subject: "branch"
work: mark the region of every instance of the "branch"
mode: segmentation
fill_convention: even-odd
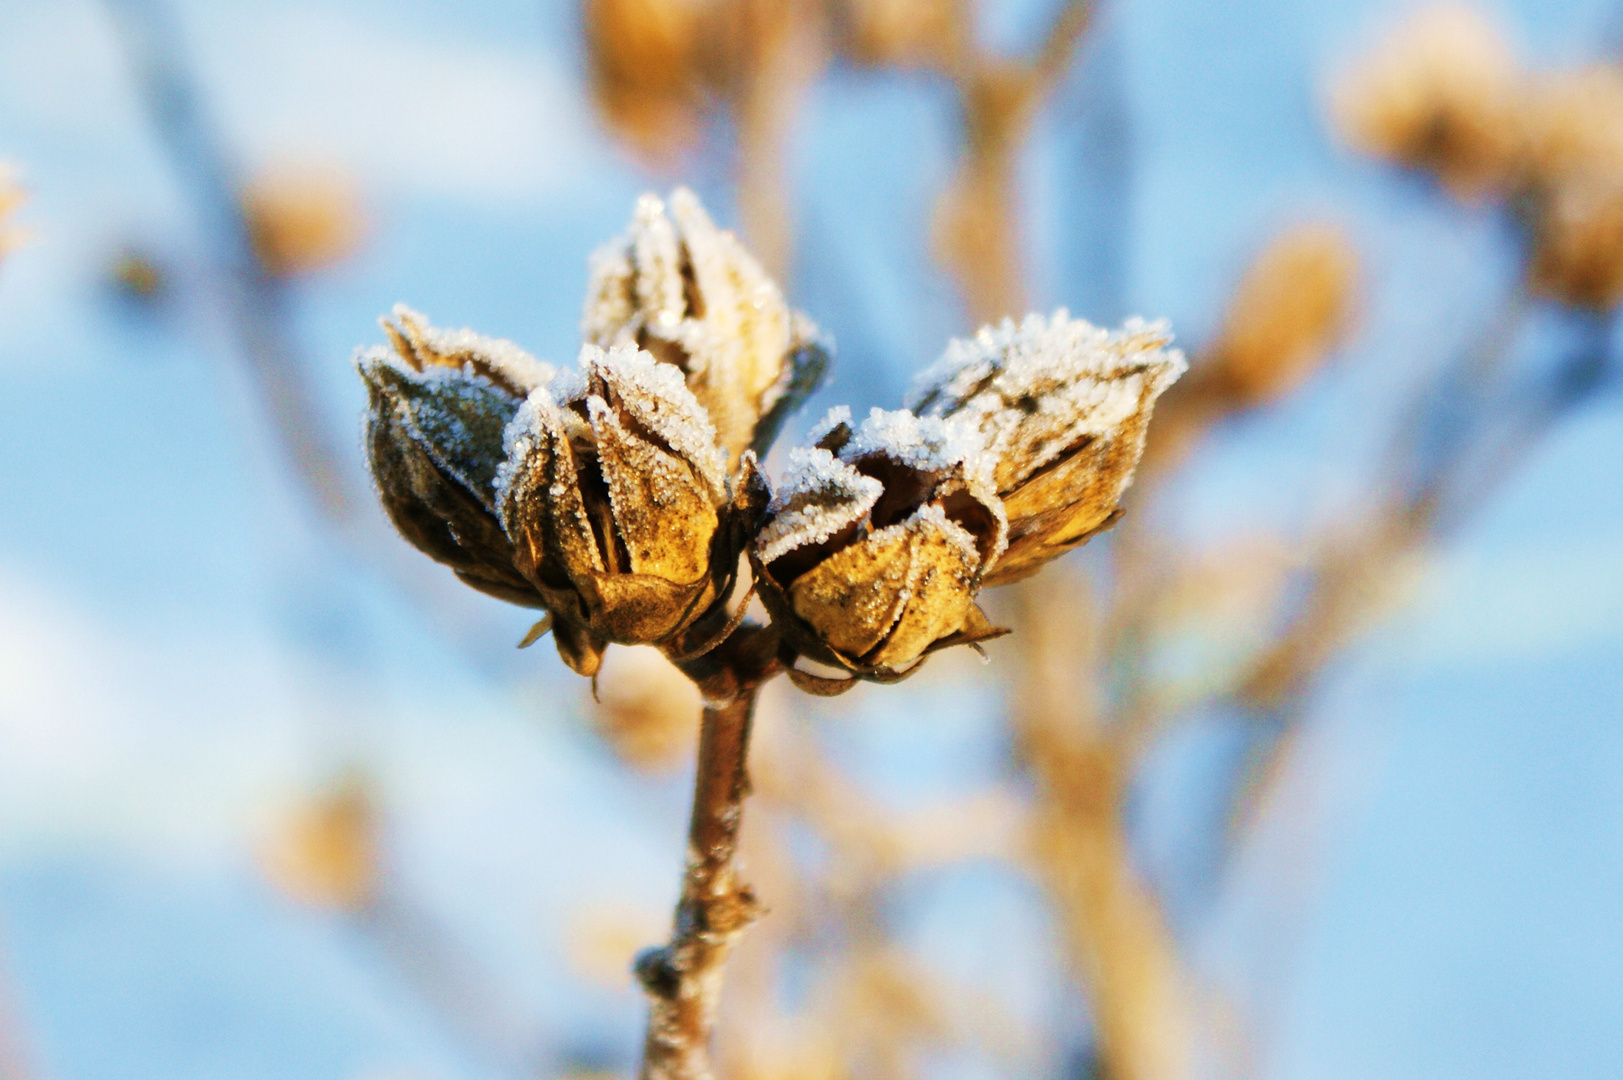
[[[745,799],[749,792],[747,761],[753,715],[760,686],[777,671],[774,631],[747,624],[714,651],[681,667],[705,694],[685,870],[670,943],[639,954],[634,972],[651,1000],[640,1077],[644,1080],[710,1080],[710,1046],[727,958],[740,935],[763,912],[751,888],[739,881],[735,861]]]

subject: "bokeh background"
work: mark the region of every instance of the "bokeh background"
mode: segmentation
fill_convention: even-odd
[[[274,308],[318,427],[358,478],[363,390],[349,359],[397,300],[564,364],[573,358],[588,253],[623,229],[639,192],[689,183],[724,225],[739,220],[723,136],[664,168],[649,168],[606,128],[590,97],[579,9],[564,0],[300,3],[176,0],[162,11],[76,0],[8,0],[0,14],[0,151],[29,198],[6,222],[23,233],[0,267],[0,1076],[26,1078],[461,1078],[631,1071],[643,1011],[624,964],[663,935],[676,890],[687,802],[684,773],[630,770],[598,734],[588,691],[543,647],[517,652],[527,613],[454,590],[447,575],[388,535],[363,489],[347,526],[325,517],[287,456],[239,332],[218,215],[156,128],[127,27],[153,24],[236,177],[318,176],[345,221],[339,259],[276,286]],[[1189,970],[1215,991],[1200,1074],[1298,1078],[1607,1078],[1623,1074],[1623,417],[1615,389],[1592,395],[1516,461],[1502,485],[1404,580],[1400,604],[1325,671],[1264,819],[1233,858],[1215,858],[1246,736],[1214,710],[1185,718],[1146,755],[1128,802],[1136,866],[1155,889]],[[1021,216],[1032,303],[1104,322],[1163,316],[1193,349],[1217,332],[1233,284],[1268,236],[1299,219],[1336,222],[1359,253],[1359,317],[1332,363],[1289,398],[1202,441],[1157,526],[1201,545],[1267,532],[1289,546],[1353,506],[1378,472],[1398,401],[1466,341],[1517,271],[1496,216],[1345,150],[1326,123],[1326,86],[1410,8],[1383,0],[1124,0],[1104,7],[1020,155]],[[838,341],[833,379],[790,425],[792,437],[834,403],[897,406],[914,372],[974,323],[930,246],[932,206],[951,174],[959,135],[949,89],[916,74],[836,65],[807,91],[786,149],[793,243],[785,290]],[[887,932],[926,969],[996,999],[1027,1048],[1012,1057],[950,1047],[922,1056],[925,1076],[1088,1075],[1087,1016],[1035,884],[987,856],[908,876],[886,895]],[[965,792],[1015,792],[1002,691],[1017,641],[937,663],[904,686],[816,704],[776,689],[762,724],[802,727],[875,805],[908,814]],[[1524,0],[1487,7],[1528,64],[1549,68],[1617,58],[1623,14],[1612,0]],[[1028,50],[1054,12],[1043,0],[984,3],[976,33],[994,50]],[[345,828],[363,837],[387,888],[359,908],[346,890]],[[1573,332],[1550,312],[1535,315],[1517,348],[1534,360]]]

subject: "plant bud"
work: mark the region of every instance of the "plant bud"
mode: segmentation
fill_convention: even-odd
[[[1355,149],[1402,166],[1429,172],[1457,195],[1474,198],[1501,191],[1514,181],[1521,153],[1522,76],[1513,54],[1493,25],[1470,7],[1446,5],[1424,10],[1400,27],[1337,86],[1332,97],[1332,111],[1345,139]]]
[[[1143,449],[1145,432],[1155,401],[1187,368],[1181,352],[1163,349],[1172,339],[1166,324],[1129,320],[1120,331],[1110,332],[1070,317],[1062,308],[1050,320],[1032,313],[1018,327],[1011,319],[981,329],[974,338],[953,340],[937,365],[922,375],[914,395],[914,409],[926,416],[953,418],[978,431],[995,462],[993,480],[1008,517],[1008,550],[983,580],[989,586],[1027,577],[1045,562],[1076,547],[1111,523]]]
[[[974,642],[997,634],[972,599],[1005,547],[1007,529],[1002,506],[991,487],[990,465],[969,429],[949,422],[878,409],[853,433],[847,409],[833,410],[815,447],[791,450],[786,478],[772,500],[750,553],[762,599],[794,653],[872,681],[893,681],[910,673],[927,653],[949,645]],[[819,678],[791,666],[790,677],[804,689],[825,694],[847,690],[854,680]]]
[[[1357,271],[1356,255],[1341,230],[1325,225],[1304,225],[1286,232],[1271,242],[1247,271],[1230,304],[1225,323],[1205,362],[1196,370],[1205,390],[1229,409],[1252,408],[1278,398],[1295,388],[1318,367],[1347,329],[1352,311]]]
[[[515,550],[515,564],[559,619],[553,630],[562,657],[577,673],[595,675],[607,642],[659,644],[685,628],[727,590],[738,557],[731,530],[721,528],[728,501],[723,459],[710,420],[677,369],[628,344],[606,350],[590,344],[582,348],[579,372],[565,372],[531,394],[505,431],[506,458],[497,481],[498,513]]]
[[[730,232],[717,229],[691,191],[678,188],[668,206],[652,194],[640,198],[629,233],[594,254],[582,326],[583,339],[604,348],[632,344],[675,366],[713,423],[731,470],[747,448],[763,455],[784,420],[816,386],[828,362],[827,350],[811,320],[789,309],[780,290]]]
[[[513,551],[496,514],[495,480],[503,455],[503,431],[529,393],[552,378],[552,370],[508,342],[483,338],[466,330],[451,332],[431,328],[422,316],[400,305],[393,310],[397,324],[383,323],[394,349],[373,348],[360,354],[356,364],[368,388],[369,406],[365,437],[371,470],[385,511],[403,537],[432,558],[451,567],[465,583],[488,594],[523,606],[540,607],[542,599],[513,565]]]

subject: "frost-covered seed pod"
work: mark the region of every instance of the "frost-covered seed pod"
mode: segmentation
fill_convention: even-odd
[[[469,586],[516,604],[540,608],[543,600],[513,565],[513,550],[496,517],[495,478],[503,456],[503,431],[529,393],[552,378],[553,370],[508,342],[485,338],[466,330],[448,331],[431,328],[424,317],[403,306],[394,308],[394,323],[382,322],[394,350],[378,347],[363,351],[355,361],[368,389],[369,406],[365,436],[369,462],[384,509],[402,536],[427,555],[451,567]]]
[[[920,376],[912,407],[922,415],[952,419],[978,430],[995,462],[993,480],[1008,517],[1008,550],[983,580],[988,586],[1026,577],[1049,560],[1080,545],[1111,522],[1143,450],[1145,432],[1155,400],[1187,368],[1181,352],[1163,349],[1172,339],[1166,324],[1130,320],[1115,333],[1072,318],[1062,309],[1049,318],[1033,314],[1017,325],[1011,320],[981,329],[973,338],[953,340],[938,364]]]
[[[650,194],[639,199],[629,233],[594,253],[582,325],[583,340],[607,348],[631,343],[680,369],[689,387],[714,424],[730,468],[736,467],[743,452],[751,447],[764,454],[785,417],[815,388],[828,363],[827,349],[812,321],[789,308],[780,289],[730,232],[717,228],[692,192],[679,187],[667,203]]]
[[[846,408],[832,411],[815,446],[792,450],[784,479],[749,552],[762,598],[793,653],[871,681],[891,681],[908,674],[927,653],[945,646],[984,639],[997,634],[972,600],[984,577],[1003,551],[1007,531],[1002,506],[992,490],[989,465],[973,433],[953,423],[876,409],[854,432]],[[849,689],[852,679],[823,679],[791,666],[790,675],[801,688],[826,693]]]
[[[505,432],[506,457],[497,480],[497,504],[501,520],[515,547],[515,564],[558,618],[552,630],[561,655],[575,671],[594,675],[607,642],[661,644],[684,629],[724,593],[738,556],[727,529],[721,528],[728,500],[724,463],[712,425],[677,369],[628,344],[605,351],[591,344],[582,349],[578,371],[565,371],[530,395]]]

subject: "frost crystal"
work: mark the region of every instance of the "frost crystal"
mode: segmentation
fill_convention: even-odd
[[[883,490],[881,481],[863,475],[825,449],[816,448],[791,449],[782,484],[769,506],[770,520],[754,540],[760,558],[769,564],[795,548],[823,543],[870,512]]]
[[[826,350],[812,321],[790,310],[780,290],[730,232],[716,228],[692,192],[679,188],[667,204],[651,194],[640,198],[629,233],[594,254],[581,332],[586,341],[604,347],[633,344],[680,370],[686,382],[710,416],[731,462],[752,446],[762,451],[788,411],[814,387],[826,362]]]
[[[1006,492],[1089,437],[1108,436],[1139,414],[1187,368],[1181,352],[1163,349],[1172,339],[1167,323],[1131,319],[1113,333],[1059,310],[1050,318],[1031,313],[1018,325],[1011,319],[981,329],[973,338],[952,340],[940,361],[916,380],[912,407],[929,416],[955,417],[979,429],[989,452],[996,457],[995,480],[999,491]]]
[[[403,304],[396,304],[391,312],[399,326],[382,323],[403,360],[417,371],[426,371],[434,367],[456,369],[485,377],[520,399],[536,387],[546,384],[554,375],[554,367],[538,360],[510,341],[486,337],[468,329],[448,330],[431,326],[426,317]]]

